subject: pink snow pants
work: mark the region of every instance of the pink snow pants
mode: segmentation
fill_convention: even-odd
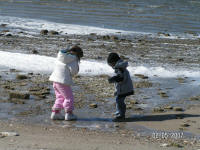
[[[71,87],[60,83],[54,82],[53,83],[53,87],[55,91],[56,99],[54,104],[52,108],[54,110],[59,110],[64,109],[66,113],[67,112],[72,112],[74,108],[74,99]]]

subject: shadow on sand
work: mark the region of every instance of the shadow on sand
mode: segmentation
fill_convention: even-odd
[[[131,122],[148,121],[164,121],[166,120],[181,119],[195,117],[200,117],[200,115],[194,114],[166,114],[160,115],[161,114],[157,115],[136,115],[132,117],[127,118],[124,120],[119,122]],[[92,121],[107,122],[112,122],[112,118],[78,118],[77,122],[78,121],[86,121],[90,122],[88,121],[94,122]]]

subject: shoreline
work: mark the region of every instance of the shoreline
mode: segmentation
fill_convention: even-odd
[[[37,149],[50,149],[54,150],[61,149],[81,149],[85,150],[97,148],[101,150],[102,149],[115,150],[123,148],[129,150],[135,149],[154,150],[159,150],[163,148],[168,148],[166,149],[173,150],[179,148],[183,148],[189,150],[198,149],[200,145],[198,140],[176,139],[170,139],[166,138],[166,135],[163,131],[164,136],[161,136],[156,133],[150,137],[140,136],[136,136],[127,131],[121,130],[117,132],[104,132],[96,130],[88,130],[84,128],[57,127],[53,126],[36,124],[29,124],[23,123],[23,124],[15,122],[6,122],[0,121],[0,141],[1,148],[6,149],[12,149],[16,148],[22,150],[28,149],[32,150]],[[2,136],[1,133],[6,132],[9,134],[6,136]],[[74,144],[78,142],[78,145]],[[172,134],[167,137],[174,135]],[[11,134],[17,134],[15,135]]]

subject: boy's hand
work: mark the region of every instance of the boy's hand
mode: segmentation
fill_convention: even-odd
[[[109,77],[108,80],[109,83],[112,83],[112,77]]]
[[[108,82],[111,83],[124,81],[122,80],[125,78],[121,77],[120,77],[119,73],[118,75],[108,78]]]

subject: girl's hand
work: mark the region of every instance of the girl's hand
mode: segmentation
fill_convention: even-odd
[[[65,49],[59,50],[62,52],[60,53],[65,53],[70,52],[69,49],[70,51],[69,46]]]
[[[67,50],[65,49],[61,50],[60,49],[61,53],[67,53]]]

